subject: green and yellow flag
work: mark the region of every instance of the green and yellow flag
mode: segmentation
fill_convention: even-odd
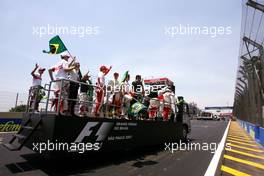
[[[126,71],[122,77],[121,82],[124,82],[127,77],[129,73],[129,71]]]
[[[59,54],[65,51],[67,51],[67,49],[62,41],[58,35],[56,36],[51,39],[50,38],[49,45],[50,51],[43,50],[43,53],[54,54]]]

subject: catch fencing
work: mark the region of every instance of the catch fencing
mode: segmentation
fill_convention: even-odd
[[[237,76],[235,90],[234,103],[234,107],[233,114],[239,119],[244,121],[249,122],[258,126],[264,126],[264,63],[264,49],[263,51],[264,43],[264,0],[242,0],[242,11],[241,34],[240,42],[239,59],[237,71]]]

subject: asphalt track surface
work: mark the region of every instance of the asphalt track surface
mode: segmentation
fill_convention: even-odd
[[[220,121],[198,121],[194,120],[192,123],[192,131],[190,135],[187,144],[197,144],[196,146],[200,145],[200,151],[197,146],[196,149],[189,150],[175,151],[172,154],[171,150],[165,150],[165,144],[161,146],[134,150],[111,153],[105,153],[93,156],[85,156],[77,158],[57,159],[50,160],[44,159],[30,150],[24,147],[19,151],[10,151],[1,145],[0,146],[0,176],[16,175],[23,176],[62,175],[78,175],[101,176],[105,175],[118,176],[123,176],[127,175],[132,176],[143,176],[147,175],[151,176],[166,175],[166,176],[175,175],[201,176],[205,173],[214,154],[212,153],[215,148],[215,144],[220,142],[228,122]],[[10,140],[11,134],[0,134],[0,144]],[[206,150],[208,148],[212,150]],[[202,145],[204,150],[202,150]]]

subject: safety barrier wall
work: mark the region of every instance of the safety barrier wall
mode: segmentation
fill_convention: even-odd
[[[245,121],[239,120],[238,121],[239,123],[253,139],[257,142],[263,146],[264,146],[264,128]]]
[[[17,131],[21,128],[22,114],[22,113],[5,112],[0,112],[0,133],[7,132],[13,132]]]

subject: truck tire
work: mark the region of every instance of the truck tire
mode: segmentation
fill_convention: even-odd
[[[188,140],[188,129],[187,125],[183,125],[182,134],[182,140],[183,142],[187,142]]]

